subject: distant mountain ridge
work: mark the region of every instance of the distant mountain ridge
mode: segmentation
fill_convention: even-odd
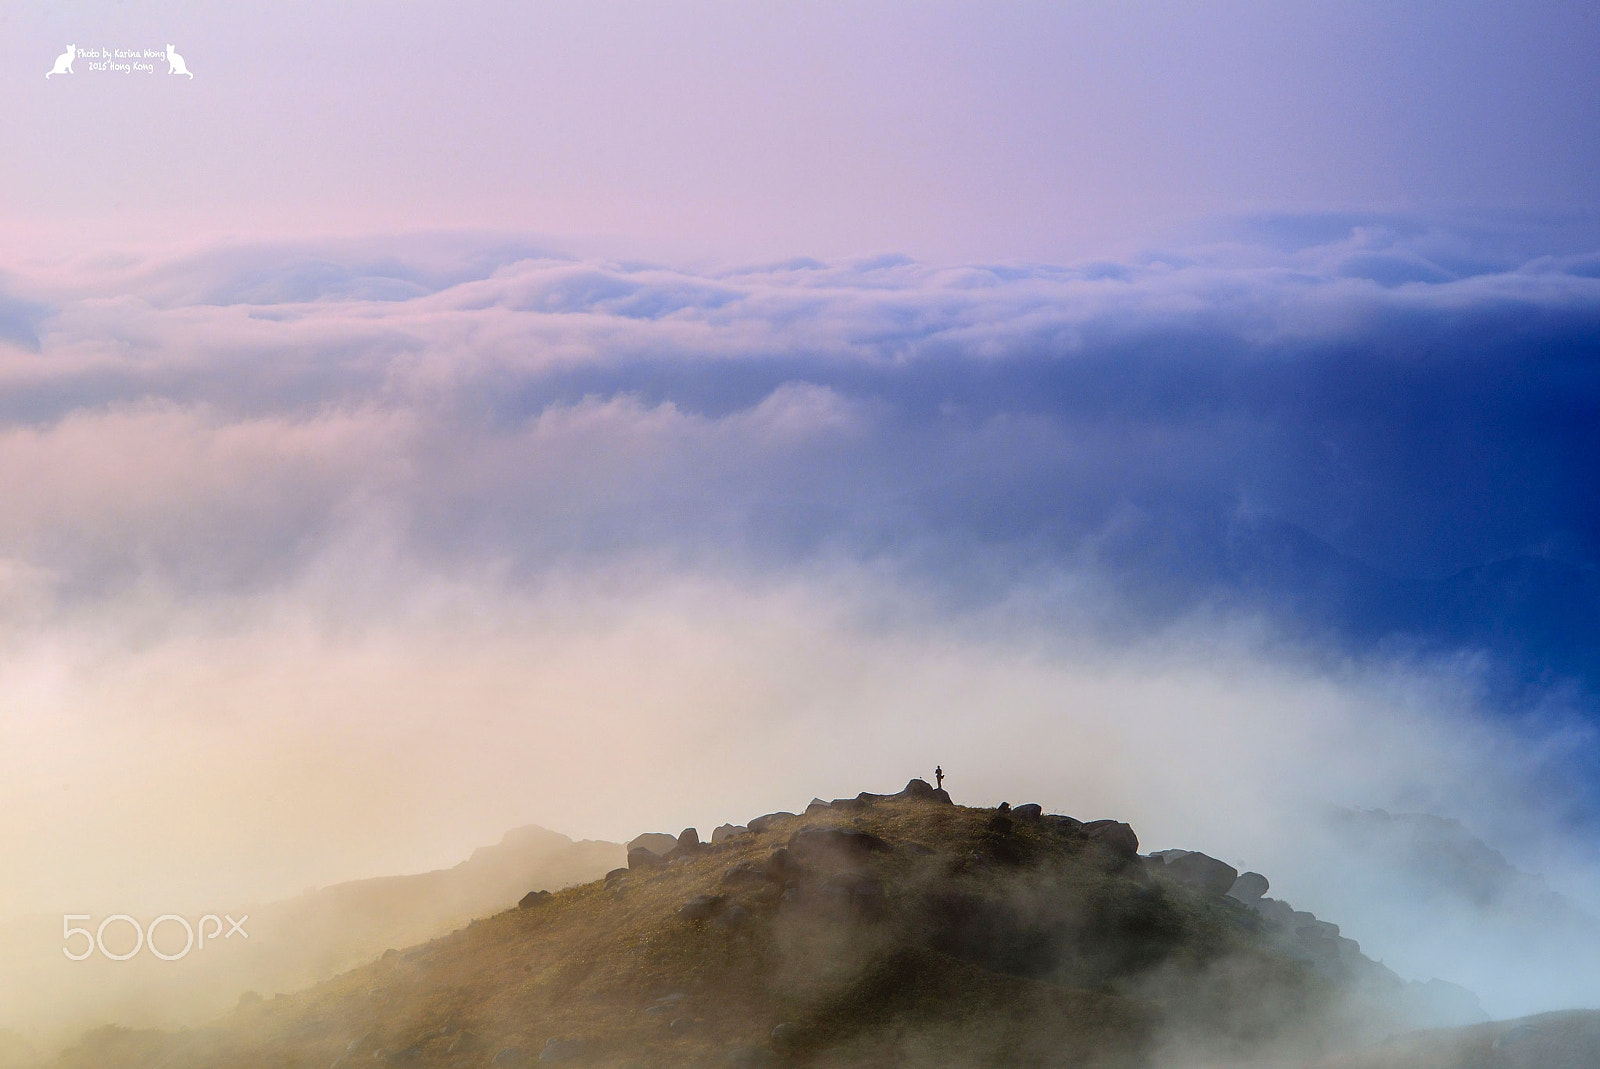
[[[589,881],[625,862],[625,850],[619,843],[578,841],[531,824],[506,833],[498,844],[476,849],[468,859],[448,869],[339,883],[276,902],[245,905],[232,911],[234,916],[249,915],[248,942],[237,938],[176,962],[164,962],[143,954],[123,963],[93,958],[78,963],[63,959],[60,917],[32,917],[0,924],[0,1026],[31,1035],[68,1026],[70,1022],[173,1026],[197,1024],[233,1007],[245,991],[266,995],[302,988],[344,971],[390,948],[422,942],[512,905],[531,889],[555,890]]]

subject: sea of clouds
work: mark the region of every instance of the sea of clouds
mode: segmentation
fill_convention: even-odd
[[[1453,817],[1588,910],[1600,902],[1593,704],[1600,551],[1600,254],[1567,219],[1330,217],[1249,220],[1119,263],[933,265],[904,259],[685,266],[574,254],[534,239],[480,234],[203,247],[11,265],[0,280],[0,852],[15,863],[0,913],[66,911],[65,901],[164,911],[169,899],[248,901],[342,878],[446,863],[528,820],[586,837],[715,824],[829,795],[888,789],[943,762],[961,801],[1035,800],[1080,816],[1132,819],[1148,847],[1191,846],[1268,873],[1285,898],[1336,921],[1406,975],[1468,983],[1500,1014],[1582,1001],[1594,968],[1505,936],[1521,922],[1493,903],[1473,921],[1364,872],[1314,830],[1322,806],[1381,806]]]

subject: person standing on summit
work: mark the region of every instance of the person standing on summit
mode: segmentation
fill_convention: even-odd
[[[944,774],[941,766],[936,765],[935,773],[937,789],[942,789],[942,783],[944,776]]]

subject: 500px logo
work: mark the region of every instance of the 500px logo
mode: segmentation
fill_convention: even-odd
[[[182,959],[195,949],[205,950],[207,940],[228,939],[237,934],[248,940],[249,935],[243,927],[249,916],[245,915],[237,920],[228,915],[205,914],[195,926],[182,916],[169,914],[158,916],[144,928],[132,915],[116,914],[105,917],[94,930],[73,925],[75,921],[92,921],[92,915],[63,915],[63,954],[72,961],[84,961],[97,951],[111,961],[127,961],[144,949],[163,961],[174,961]],[[108,928],[114,925],[131,927],[133,937],[132,948],[121,953],[107,948],[105,936]],[[184,937],[182,949],[170,954],[158,947],[156,941],[157,930],[164,925],[182,930]],[[81,952],[75,953],[72,944],[74,937],[82,937]],[[228,926],[225,935],[223,928],[224,919]],[[165,936],[163,941],[171,945],[171,941]]]

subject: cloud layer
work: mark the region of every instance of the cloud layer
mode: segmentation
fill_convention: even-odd
[[[1600,259],[1579,255],[1513,260],[1483,234],[1380,219],[1260,221],[1232,240],[1126,265],[937,268],[892,258],[833,266],[810,261],[711,272],[558,257],[521,242],[483,239],[233,248],[31,281],[29,307],[48,308],[37,353],[24,346],[1,364],[0,471],[11,504],[0,541],[10,559],[91,591],[140,575],[197,589],[277,583],[354,525],[381,522],[406,551],[440,563],[489,560],[525,574],[570,557],[648,551],[768,568],[828,556],[922,563],[923,578],[970,589],[978,573],[1045,567],[1093,572],[1143,611],[1185,611],[1213,599],[1285,603],[1307,621],[1368,642],[1401,632],[1499,644],[1583,677],[1596,667],[1560,635],[1482,634],[1472,617],[1517,607],[1463,604],[1501,580],[1468,571],[1518,559],[1519,597],[1557,601],[1562,633],[1592,610],[1600,525],[1590,468],[1600,442]]]
[[[221,247],[39,267],[0,282],[0,579],[9,810],[59,813],[5,826],[6,849],[33,873],[0,909],[42,908],[105,883],[156,908],[167,879],[194,895],[263,897],[287,880],[327,880],[448,860],[463,842],[530,820],[597,837],[804,803],[790,793],[878,788],[961,753],[966,798],[994,801],[1022,792],[1086,816],[1129,816],[1156,841],[1276,864],[1297,904],[1320,906],[1291,829],[1315,802],[1435,809],[1494,837],[1518,829],[1523,865],[1556,874],[1581,898],[1596,867],[1565,833],[1596,822],[1592,700],[1599,648],[1600,260],[1558,220],[1370,218],[1259,219],[1121,264],[932,266],[900,258],[695,269],[566,255],[534,241],[490,235]],[[236,876],[178,879],[161,866],[186,855]],[[220,832],[219,810],[248,831]]]

